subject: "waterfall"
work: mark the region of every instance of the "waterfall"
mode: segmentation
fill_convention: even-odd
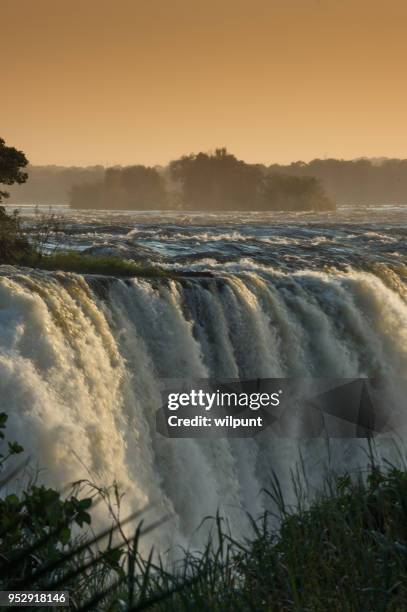
[[[11,270],[0,277],[0,409],[9,414],[8,437],[19,441],[41,469],[40,479],[59,488],[84,477],[106,486],[116,480],[124,493],[123,514],[155,501],[157,514],[171,512],[174,529],[164,529],[159,537],[162,547],[174,543],[198,542],[201,536],[194,532],[205,515],[214,515],[218,509],[228,518],[232,531],[242,534],[247,528],[246,510],[257,516],[269,503],[260,490],[268,486],[271,470],[276,471],[284,484],[299,455],[300,443],[271,437],[266,432],[253,439],[166,439],[155,432],[155,413],[160,405],[160,381],[165,378],[335,377],[340,378],[381,376],[390,380],[401,379],[407,373],[407,299],[403,282],[390,268],[379,272],[354,270],[322,272],[305,270],[289,273],[261,268],[243,273],[229,273],[212,278],[136,279],[125,280],[69,274]],[[356,464],[365,451],[357,452],[357,442],[332,441],[330,458],[338,468]],[[303,441],[311,476],[320,473],[327,456],[324,440]]]

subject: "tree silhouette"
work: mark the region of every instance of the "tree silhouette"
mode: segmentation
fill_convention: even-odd
[[[142,165],[107,168],[101,181],[81,183],[73,186],[70,191],[70,203],[73,208],[124,209],[134,210],[157,209],[166,207],[167,197],[164,179],[155,168],[146,167]]]
[[[4,139],[0,138],[0,184],[11,185],[15,183],[22,184],[27,180],[28,176],[22,169],[26,167],[28,163],[28,161],[24,153],[12,147],[6,146]],[[0,202],[5,198],[9,198],[9,193],[5,191],[0,191]]]
[[[292,176],[278,173],[274,173],[264,178],[261,189],[262,208],[269,210],[285,210],[289,211],[312,210],[326,210],[335,209],[335,204],[326,194],[320,182],[316,177],[300,176]]]
[[[184,207],[194,209],[236,210],[243,209],[247,210],[256,208],[258,193],[258,188],[262,172],[258,166],[247,164],[227,152],[226,148],[215,149],[215,154],[200,153],[183,157],[170,163],[170,176],[181,183],[183,190]]]
[[[12,215],[7,214],[4,207],[0,206],[0,263],[5,262],[13,263],[19,259],[21,255],[27,252],[29,247],[21,229],[17,211]],[[23,152],[19,151],[15,148],[6,146],[4,140],[0,137],[0,184],[11,185],[15,183],[21,184],[27,180],[27,174],[21,170],[27,166],[28,161]],[[5,198],[9,197],[8,192],[0,191],[0,202]]]
[[[215,150],[215,154],[200,153],[183,157],[170,163],[170,172],[173,179],[181,182],[183,193],[184,207],[188,209],[214,210],[318,210],[335,209],[335,204],[327,196],[318,179],[314,177],[302,176],[301,177],[273,172],[268,172],[264,166],[247,164],[228,153],[225,148]]]

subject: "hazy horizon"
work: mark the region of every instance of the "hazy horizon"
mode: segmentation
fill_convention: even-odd
[[[341,158],[337,158],[329,156],[318,158],[313,157],[309,159],[293,159],[286,162],[272,161],[268,163],[260,161],[256,162],[252,162],[243,158],[238,158],[247,163],[257,163],[261,165],[268,166],[276,165],[287,166],[291,164],[299,163],[303,162],[308,164],[314,161],[322,161],[333,160],[343,162],[356,162],[365,160],[370,162],[374,165],[379,165],[387,161],[405,161],[407,157],[393,157],[381,156],[369,157],[365,156],[347,159]],[[27,169],[31,167],[46,167],[69,168],[88,168],[101,167],[105,169],[113,167],[124,167],[128,166],[141,165],[160,168],[167,168],[173,159],[169,159],[167,162],[147,164],[141,161],[135,162],[129,161],[128,163],[122,164],[94,164],[90,163],[85,165],[81,165],[74,163],[70,164],[42,163],[40,164],[29,162]],[[200,153],[211,154],[215,152],[218,147],[213,147],[202,152],[197,150],[181,154],[180,156],[196,154]],[[234,152],[227,148],[228,153],[235,155]]]
[[[345,0],[341,3],[328,0],[208,0],[204,2],[151,0],[93,0],[81,1],[22,0],[18,5],[12,0],[0,0],[3,28],[0,46],[4,87],[0,101],[2,121],[1,134],[8,144],[24,150],[33,165],[164,165],[188,152],[205,151],[226,144],[232,153],[250,163],[285,164],[292,161],[330,158],[347,159],[366,157],[407,158],[407,125],[404,119],[407,87],[403,78],[407,46],[404,30],[407,14],[407,4],[401,0]]]

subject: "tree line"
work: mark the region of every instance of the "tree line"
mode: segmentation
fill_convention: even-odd
[[[188,210],[323,210],[335,208],[335,204],[326,194],[319,180],[314,177],[292,176],[278,172],[269,173],[262,165],[248,164],[238,159],[224,148],[220,148],[213,153],[200,153],[182,157],[172,162],[164,169],[151,168],[139,165],[126,167],[107,168],[101,179],[73,185],[70,191],[70,204],[74,208],[119,209],[171,209],[178,208]]]
[[[362,159],[350,161],[331,159],[316,159],[308,163],[298,162],[287,165],[252,165],[239,160],[224,149],[220,149],[213,154],[201,153],[182,157],[165,167],[148,168],[144,166],[115,167],[106,169],[102,166],[87,167],[31,166],[27,168],[29,182],[11,188],[10,203],[65,204],[71,203],[76,208],[172,208],[287,209],[329,208],[335,202],[342,204],[378,204],[407,203],[407,160],[391,159]]]
[[[324,159],[315,159],[309,163],[297,162],[287,165],[274,164],[267,169],[271,172],[283,173],[290,176],[315,177],[320,180],[329,197],[341,204],[407,204],[407,159],[391,159],[383,158],[369,159],[364,158],[352,160]]]

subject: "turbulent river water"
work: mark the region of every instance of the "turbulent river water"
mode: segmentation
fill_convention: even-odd
[[[107,486],[116,479],[125,493],[123,514],[154,500],[157,515],[170,512],[172,528],[164,527],[152,537],[164,547],[172,543],[199,543],[202,536],[195,531],[203,517],[220,511],[228,517],[232,531],[243,534],[247,527],[246,510],[257,516],[267,505],[269,498],[260,491],[268,487],[274,470],[289,493],[289,474],[302,450],[311,483],[318,480],[328,459],[338,469],[358,465],[365,452],[361,441],[331,441],[329,453],[325,441],[277,439],[265,432],[253,439],[166,439],[155,432],[155,413],[160,404],[160,381],[167,378],[358,377],[383,377],[393,382],[407,379],[407,207],[342,208],[336,213],[302,214],[212,213],[131,213],[57,210],[63,218],[62,246],[92,253],[116,254],[145,264],[155,264],[180,273],[179,279],[121,279],[0,267],[0,407],[10,415],[9,435],[23,444],[41,469],[40,478],[59,487],[85,477]],[[35,217],[33,207],[22,207],[22,215],[29,225]],[[399,388],[397,409],[404,410],[406,386]]]

